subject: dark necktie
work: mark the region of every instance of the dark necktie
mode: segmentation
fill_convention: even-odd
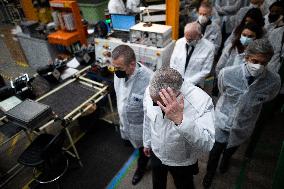
[[[189,53],[188,51],[190,47],[189,44],[186,43],[186,58],[185,69],[185,73],[188,66],[190,58],[193,52],[195,47],[193,46],[191,46],[191,49]]]
[[[248,78],[247,76],[248,85],[250,85],[254,82],[255,78],[253,76],[249,76]]]

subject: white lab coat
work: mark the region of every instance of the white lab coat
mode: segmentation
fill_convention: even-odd
[[[163,116],[162,112],[159,106],[153,106],[153,102],[149,94],[149,88],[146,89],[144,101],[144,110],[143,141],[144,147],[151,148],[153,152],[161,161],[164,165],[173,166],[184,166],[193,165],[203,153],[207,153],[212,149],[214,142],[215,129],[214,128],[214,107],[211,98],[199,88],[192,85],[184,83],[182,87],[181,92],[184,97],[184,107],[183,120],[181,125],[177,126],[170,120]]]
[[[253,131],[262,107],[262,104],[273,99],[277,95],[280,88],[280,79],[279,75],[267,70],[261,75],[248,87],[247,77],[249,76],[245,63],[237,66],[228,67],[220,71],[218,79],[218,86],[220,93],[220,97],[216,105],[215,112],[216,142],[228,143],[227,148],[229,148],[241,145],[245,140],[249,138]]]
[[[122,138],[130,141],[135,148],[143,147],[142,137],[143,133],[143,101],[145,90],[149,83],[151,75],[152,75],[152,71],[142,65],[137,64],[135,70],[133,74],[126,82],[124,78],[118,78],[114,75],[114,88],[116,93],[117,101],[118,112],[120,120],[120,130]]]
[[[226,67],[238,65],[242,64],[244,60],[244,53],[238,53],[238,51],[236,47],[230,51],[230,50],[232,46],[232,42],[230,45],[226,46],[223,50],[222,54],[218,62],[217,63],[215,70],[217,75],[219,74],[220,70]]]
[[[235,29],[241,22],[249,10],[253,8],[253,6],[252,5],[248,5],[250,6],[243,7],[238,11],[236,15],[230,17],[230,21],[232,25],[233,29]],[[265,0],[264,2],[260,9],[263,15],[266,15],[267,13],[267,7],[266,9],[267,4]]]
[[[220,26],[221,24],[221,18],[215,8],[216,7],[212,7],[212,15],[211,19],[213,23],[214,22],[218,25]],[[198,18],[198,14],[196,10],[197,9],[195,9],[191,11],[188,17],[188,21],[189,23],[192,22],[196,21]]]
[[[140,12],[140,8],[138,7],[140,3],[140,0],[127,0],[126,4],[126,6],[122,0],[110,0],[108,4],[108,9],[110,14],[127,14],[128,12],[128,8],[131,12],[138,13]]]
[[[141,12],[139,7],[138,7],[140,4],[140,0],[127,0],[127,8],[131,10],[131,12],[136,13],[137,13]]]
[[[213,43],[215,47],[215,54],[217,54],[220,47],[221,47],[222,39],[222,35],[220,26],[215,22],[211,22],[211,24],[207,26],[204,34],[203,37],[204,38]]]
[[[240,9],[242,4],[242,0],[216,0],[215,3],[215,7],[220,16],[221,15],[222,15],[221,17],[222,21],[225,25],[226,33],[230,33],[233,31],[233,27],[230,21],[230,17],[235,14]]]
[[[237,13],[236,15],[230,17],[230,20],[233,30],[239,25],[247,13],[251,8],[254,8],[251,6],[245,6],[247,7],[242,7]]]
[[[268,64],[267,66],[269,70],[273,71],[274,72],[278,73],[279,70],[281,65],[280,64],[280,56],[281,46],[282,38],[284,34],[284,26],[274,29],[272,29],[269,34],[268,38],[270,42],[273,47],[274,51],[274,54],[272,58]],[[283,56],[284,54],[284,47],[283,45],[282,53]]]
[[[108,4],[108,9],[110,14],[125,14],[127,13],[126,8],[126,6],[122,0],[110,0]]]
[[[170,62],[170,67],[177,70],[182,76],[183,77],[185,82],[190,82],[195,85],[199,85],[203,87],[205,78],[208,76],[211,70],[213,64],[215,48],[212,42],[211,42],[206,39],[200,39],[198,43],[197,43],[189,61],[187,69],[185,71],[186,53],[186,39],[183,37],[176,42]]]

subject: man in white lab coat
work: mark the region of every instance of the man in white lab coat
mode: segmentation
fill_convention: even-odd
[[[120,14],[135,13],[139,13],[140,11],[139,7],[138,7],[140,3],[140,0],[110,0],[108,4],[108,9],[110,14]]]
[[[201,27],[197,22],[193,22],[186,25],[184,30],[185,36],[177,41],[170,61],[170,67],[177,70],[181,74],[184,79],[185,83],[191,83],[198,86],[203,87],[205,78],[209,75],[213,64],[214,56],[215,49],[214,44],[206,39],[202,38]]]
[[[211,4],[212,3],[204,2],[200,4],[200,5],[197,9],[198,13],[198,17],[197,22],[201,25],[201,29],[203,37],[204,38],[210,41],[214,44],[215,48],[215,53],[218,53],[218,51],[221,45],[222,39],[221,27],[218,25],[221,25],[217,22],[212,20],[212,12],[213,8]]]
[[[219,169],[221,173],[225,173],[228,170],[231,157],[242,143],[243,143],[251,136],[260,113],[263,104],[273,99],[278,94],[281,84],[279,75],[268,70],[267,64],[273,55],[273,49],[268,40],[266,39],[256,39],[248,45],[245,51],[245,58],[244,63],[238,65],[225,68],[221,70],[218,76],[218,87],[221,95],[216,105],[215,112],[215,118],[216,140],[212,150],[210,152],[207,168],[207,172],[203,180],[203,185],[206,189],[210,187],[214,177],[221,155],[222,157]]]
[[[144,116],[143,135],[144,153],[151,158],[153,189],[166,189],[167,177],[169,171],[173,177],[176,188],[194,189],[193,176],[198,173],[198,159],[203,153],[207,153],[213,146],[215,133],[214,124],[214,107],[211,98],[199,88],[189,83],[184,82],[180,73],[173,69],[167,67],[156,71],[151,81],[149,86],[146,90],[144,100]]]
[[[117,99],[117,107],[120,120],[120,130],[122,138],[131,142],[131,143],[135,148],[139,149],[139,156],[138,160],[137,169],[134,175],[132,180],[132,184],[135,185],[140,181],[144,174],[148,159],[143,152],[143,143],[142,139],[143,131],[143,99],[146,87],[148,86],[152,72],[151,70],[140,64],[136,63],[135,53],[134,53],[133,49],[126,45],[120,45],[113,50],[112,55],[112,64],[115,68],[114,85],[115,90]]]

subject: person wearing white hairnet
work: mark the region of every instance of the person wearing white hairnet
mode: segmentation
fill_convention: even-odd
[[[212,15],[212,6],[210,3],[204,2],[200,4],[200,5],[197,9],[198,13],[198,17],[197,21],[201,26],[201,30],[203,37],[204,38],[210,41],[214,44],[215,48],[215,53],[217,53],[221,45],[222,39],[222,35],[220,25],[215,22],[211,19]]]
[[[120,14],[135,13],[139,13],[140,11],[139,7],[138,7],[140,3],[140,0],[110,0],[108,4],[108,9],[110,14]]]
[[[183,79],[180,73],[172,68],[167,67],[156,71],[145,93],[144,104],[144,114],[143,137],[144,151],[145,155],[149,156],[151,160],[153,189],[166,189],[167,179],[167,173],[170,172],[173,177],[176,188],[194,189],[193,175],[198,174],[198,158],[205,153],[209,152],[213,145],[215,132],[214,125],[214,107],[211,98],[203,91],[190,83],[183,82]]]
[[[265,12],[264,11],[263,5],[265,0],[250,0],[250,5],[245,7],[242,7],[237,13],[237,14],[231,17],[230,16],[230,21],[232,25],[233,28],[236,28],[241,22],[248,11],[252,8],[259,8],[262,12],[263,16],[264,15],[267,13]]]
[[[190,82],[194,85],[197,85],[203,87],[205,78],[209,75],[213,64],[214,56],[215,49],[214,44],[206,39],[202,38],[201,27],[197,22],[193,22],[186,25],[184,30],[185,36],[177,41],[171,57],[170,63],[170,67],[176,69],[182,76],[186,82]]]
[[[203,180],[203,184],[205,188],[210,187],[222,153],[222,158],[219,169],[221,173],[225,173],[228,169],[230,160],[237,148],[249,138],[253,131],[261,110],[264,103],[270,101],[278,94],[280,87],[280,79],[279,75],[268,70],[266,66],[273,55],[273,49],[270,43],[267,39],[257,39],[248,45],[245,52],[245,63],[235,66],[225,68],[220,71],[218,78],[218,86],[221,94],[216,105],[215,112],[215,122],[216,140],[212,150],[211,150],[207,166],[207,172]]]
[[[153,72],[144,66],[137,63],[133,49],[126,45],[120,45],[113,50],[112,55],[112,64],[115,68],[114,85],[115,93],[116,91],[118,113],[120,120],[120,127],[121,137],[125,140],[129,140],[134,147],[139,149],[139,157],[137,163],[137,168],[134,175],[132,180],[132,184],[135,185],[141,180],[144,174],[148,160],[148,158],[144,155],[143,150],[143,143],[142,139],[143,133],[143,99],[146,87],[148,86],[152,73]]]
[[[256,39],[260,39],[263,35],[263,31],[261,27],[258,25],[253,23],[249,23],[244,26],[242,30],[235,34],[234,40],[227,46],[225,48],[223,51],[221,56],[216,66],[215,70],[217,75],[219,74],[220,70],[226,67],[230,66],[239,65],[243,63],[244,56],[244,52],[248,45]]]

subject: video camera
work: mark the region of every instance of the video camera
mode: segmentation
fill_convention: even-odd
[[[28,74],[23,74],[13,80],[10,80],[10,86],[4,86],[0,88],[0,99],[1,101],[6,99],[10,97],[15,95],[22,99],[30,98],[33,99],[34,97],[34,95],[32,91],[32,86],[31,84],[35,77],[29,78]]]
[[[61,58],[56,58],[53,64],[50,64],[43,67],[38,68],[37,71],[38,74],[43,77],[50,82],[55,83],[53,82],[58,82],[60,78],[61,73],[66,67],[67,62],[68,64],[68,58],[60,59]]]

